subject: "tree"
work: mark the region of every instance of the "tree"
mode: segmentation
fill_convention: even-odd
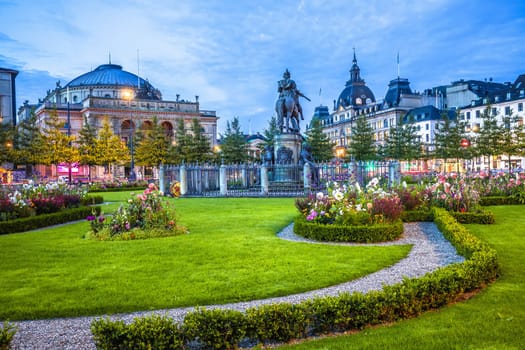
[[[0,123],[0,165],[7,162],[10,163],[14,162],[13,141],[13,128],[10,124]]]
[[[121,164],[129,162],[130,158],[130,153],[124,142],[117,136],[112,131],[108,118],[105,118],[103,122],[102,127],[99,131],[96,142],[97,158],[97,164],[105,167],[106,172],[109,172],[111,164]]]
[[[519,155],[521,152],[522,145],[520,145],[520,134],[523,128],[519,123],[519,118],[515,116],[511,113],[511,114],[502,118],[502,123],[500,127],[501,132],[500,135],[500,144],[501,154],[507,156],[508,162],[509,172],[511,169],[511,155]]]
[[[88,175],[89,180],[91,180],[91,167],[98,163],[97,155],[96,142],[97,137],[95,127],[94,129],[88,121],[87,117],[84,117],[84,122],[82,127],[79,133],[77,142],[78,146],[79,154],[79,160],[80,164],[87,165],[89,170]]]
[[[272,116],[268,124],[268,128],[263,130],[263,135],[265,139],[264,146],[268,146],[266,145],[273,146],[274,142],[275,136],[279,134],[280,132],[276,116],[274,116],[276,115]]]
[[[334,143],[332,143],[327,135],[323,131],[320,120],[315,119],[312,120],[310,129],[306,132],[306,140],[309,144],[311,146],[313,159],[317,162],[325,162],[331,160],[333,157],[333,151]]]
[[[203,163],[209,161],[213,158],[210,141],[204,133],[203,128],[198,119],[194,118],[192,122],[191,130],[186,130],[183,118],[179,119],[175,131],[175,145],[170,145],[169,152],[169,161],[174,164],[189,163],[194,163],[199,162]]]
[[[246,139],[244,135],[240,129],[240,125],[238,117],[234,117],[232,121],[228,121],[227,124],[226,132],[222,138],[221,151],[222,155],[222,159],[225,164],[229,164],[242,163],[246,162],[249,158],[247,150],[247,143]]]
[[[373,129],[366,120],[365,116],[363,115],[357,119],[355,124],[352,128],[351,138],[349,145],[349,151],[351,155],[355,161],[360,161],[373,160],[377,158],[377,154],[375,145]]]
[[[456,163],[459,168],[459,158],[471,158],[468,151],[461,144],[463,139],[468,139],[465,133],[465,122],[460,122],[457,114],[455,122],[451,120],[445,112],[441,117],[441,120],[438,128],[435,133],[435,146],[434,155],[436,158],[443,159],[446,164],[449,159],[456,159]],[[457,169],[458,173],[459,169]]]
[[[15,131],[14,146],[14,163],[19,164],[24,164],[26,168],[26,177],[31,177],[33,174],[33,169],[35,165],[41,163],[41,155],[43,154],[44,144],[44,137],[37,123],[37,118],[33,110],[30,117],[21,121],[16,127]]]
[[[476,150],[479,155],[487,156],[489,161],[488,168],[490,174],[491,167],[491,157],[502,153],[500,141],[500,136],[503,131],[501,127],[498,123],[496,114],[492,113],[492,109],[489,104],[481,115],[483,122],[476,139]]]
[[[162,164],[167,163],[168,155],[168,149],[170,142],[169,138],[166,134],[165,131],[159,123],[156,115],[153,119],[153,125],[151,130],[145,130],[135,150],[135,159],[139,165],[159,167]]]
[[[210,141],[206,135],[204,134],[204,130],[198,119],[194,118],[192,121],[191,135],[189,137],[190,148],[190,152],[188,158],[189,162],[199,162],[204,163],[208,161],[212,158],[211,150]]]
[[[386,158],[401,160],[407,160],[409,161],[421,157],[422,151],[422,144],[418,135],[415,125],[411,124],[405,124],[397,123],[396,127],[391,127],[383,151]]]
[[[78,149],[72,145],[75,139],[74,136],[67,135],[64,131],[64,127],[65,123],[59,119],[57,111],[52,110],[45,122],[43,150],[40,158],[42,164],[49,165],[57,165],[61,163],[65,163],[70,164],[79,161],[79,156]]]

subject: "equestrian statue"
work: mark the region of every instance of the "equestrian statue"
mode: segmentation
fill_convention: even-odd
[[[281,133],[300,133],[300,119],[304,120],[302,108],[299,102],[299,95],[309,101],[311,100],[299,91],[294,80],[290,79],[290,73],[287,68],[283,75],[283,79],[278,81],[278,88],[279,96],[275,107],[278,119],[278,125]]]

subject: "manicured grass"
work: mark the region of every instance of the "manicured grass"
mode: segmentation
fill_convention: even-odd
[[[296,213],[292,199],[186,199],[170,199],[177,211],[178,223],[187,227],[191,233],[182,236],[136,241],[101,242],[82,239],[89,226],[87,222],[79,222],[54,228],[0,237],[0,319],[13,320],[103,314],[232,302],[292,294],[344,282],[388,266],[407,255],[410,246],[370,247],[342,247],[284,241],[276,237],[276,233],[291,222]],[[104,193],[105,202],[114,199],[127,200],[128,194]]]
[[[495,213],[496,221],[495,225],[465,225],[473,233],[488,243],[497,250],[501,269],[501,277],[493,284],[471,299],[442,309],[436,312],[429,312],[418,318],[397,323],[390,326],[367,329],[357,334],[307,342],[294,346],[285,346],[281,348],[306,349],[448,349],[525,349],[525,206],[498,206],[489,208]]]

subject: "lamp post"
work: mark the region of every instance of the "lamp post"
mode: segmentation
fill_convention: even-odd
[[[130,136],[130,150],[131,156],[130,167],[130,171],[128,177],[128,182],[132,182],[136,181],[136,174],[134,168],[135,167],[134,160],[134,126],[132,113],[131,108],[131,101],[133,98],[133,91],[131,90],[125,90],[123,91],[122,92],[122,97],[126,100],[128,101],[128,107],[130,111],[130,129],[131,127]]]
[[[68,126],[67,133],[69,140],[69,145],[70,149],[72,145],[70,137],[71,137],[71,125],[70,106],[70,102],[69,85],[67,88],[67,124]],[[71,158],[68,164],[68,182],[71,187],[72,179],[72,169]]]

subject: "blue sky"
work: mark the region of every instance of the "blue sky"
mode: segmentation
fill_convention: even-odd
[[[34,103],[61,79],[63,85],[78,76],[107,62],[111,53],[111,62],[122,65],[124,70],[137,73],[137,49],[139,53],[139,75],[161,90],[165,100],[174,100],[177,93],[182,98],[192,100],[198,94],[202,109],[215,110],[220,118],[218,131],[223,131],[228,120],[239,117],[243,130],[255,132],[265,129],[274,112],[277,84],[285,69],[289,69],[299,89],[313,101],[302,101],[306,122],[310,120],[315,107],[321,104],[331,107],[348,81],[354,47],[363,78],[379,100],[383,98],[390,80],[397,77],[397,56],[399,51],[401,77],[409,79],[413,90],[419,91],[461,79],[479,79],[491,78],[499,82],[513,81],[525,71],[525,0],[426,0],[412,1],[390,0],[293,1],[283,0],[236,1],[222,0],[179,1],[159,0],[112,1],[100,0],[9,1],[0,0],[0,67],[20,70],[17,80],[17,107],[27,100]]]

